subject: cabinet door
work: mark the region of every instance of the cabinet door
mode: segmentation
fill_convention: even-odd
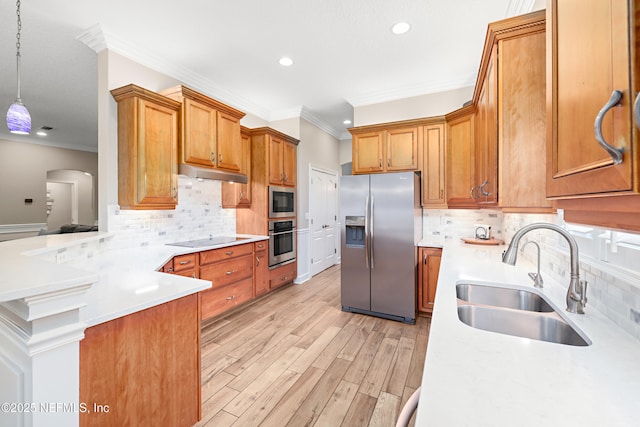
[[[222,208],[249,208],[251,205],[251,182],[252,178],[251,169],[251,143],[250,136],[243,133],[241,136],[241,152],[239,166],[240,164],[240,173],[246,174],[247,178],[247,184],[227,182],[222,182]]]
[[[433,310],[441,260],[442,250],[438,248],[420,248],[420,255],[421,263],[419,269],[418,309],[422,312],[431,313]]]
[[[354,174],[363,173],[380,172],[384,170],[383,160],[384,148],[384,132],[373,132],[353,136],[353,146],[352,150],[353,158],[352,168]]]
[[[217,168],[236,172],[240,170],[241,143],[240,132],[240,123],[238,118],[218,111],[217,114],[217,155],[216,164]]]
[[[445,182],[445,139],[444,130],[445,128],[443,124],[423,126],[423,149],[422,172],[422,205],[425,207],[446,207]]]
[[[283,161],[283,147],[285,142],[277,137],[269,136],[269,180],[270,184],[278,185],[282,185],[284,180]]]
[[[632,98],[635,94],[630,92],[629,19],[628,0],[592,0],[576,1],[554,0],[549,3],[548,43],[547,62],[550,66],[547,90],[547,117],[551,120],[548,126],[547,179],[547,196],[554,197],[606,193],[633,190],[632,163],[634,157],[630,121]],[[624,149],[621,163],[616,165],[612,157],[598,143],[594,135],[594,122],[599,112],[611,97],[614,90],[622,91],[622,100],[604,115],[602,123],[602,133],[605,140],[615,149]]]
[[[283,185],[292,187],[296,187],[297,164],[296,157],[297,146],[288,142],[285,142],[283,145],[282,157],[283,173]]]
[[[546,169],[542,166],[546,165],[546,116],[545,93],[546,76],[545,59],[545,32],[541,31],[499,41],[499,111],[499,181],[500,197],[499,204],[502,208],[532,211],[543,209],[551,210],[552,204],[546,197]]]
[[[177,202],[177,148],[178,134],[177,123],[178,117],[176,111],[157,105],[150,101],[140,100],[139,105],[140,123],[138,143],[137,192],[138,198],[137,203],[138,207],[150,206],[149,208],[164,206],[175,206]]]
[[[182,161],[186,163],[211,167],[216,166],[217,151],[216,146],[217,128],[216,124],[217,118],[217,111],[210,107],[187,98],[183,102],[184,114],[184,141],[182,141]]]
[[[269,291],[269,281],[268,258],[268,252],[265,250],[256,250],[255,257],[254,270],[255,268],[254,279],[255,295],[256,297],[265,293]],[[263,245],[266,247],[266,243],[260,243]],[[256,244],[256,249],[258,248],[258,244]]]
[[[448,182],[447,203],[450,208],[457,207],[475,207],[475,200],[473,195],[475,184],[475,150],[474,137],[475,123],[473,114],[468,115],[452,120],[448,124],[447,136],[448,140],[447,148]]]
[[[409,127],[411,128],[391,129],[386,132],[386,164],[383,166],[386,171],[402,171],[417,170],[418,166],[418,142],[419,136],[418,127]]]
[[[497,136],[498,132],[497,119],[497,46],[495,46],[490,59],[478,103],[478,119],[476,123],[477,130],[476,149],[476,202],[481,205],[495,205],[498,199],[497,176]]]

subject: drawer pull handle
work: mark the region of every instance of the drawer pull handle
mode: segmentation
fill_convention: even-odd
[[[234,295],[226,297],[226,300],[229,301],[234,299],[236,297]]]
[[[180,261],[179,264],[182,265],[186,265],[192,262],[190,261],[192,260],[189,260],[185,261]]]
[[[594,129],[595,137],[598,143],[611,157],[616,165],[622,163],[623,159],[623,148],[616,148],[607,143],[602,133],[602,122],[607,112],[620,103],[622,96],[622,92],[619,90],[614,90],[609,100],[598,113],[595,120]]]
[[[233,251],[228,251],[224,253],[229,256],[233,254],[235,252]]]
[[[235,273],[236,271],[234,270],[230,270],[232,271],[228,271],[227,270],[226,275],[231,275]]]

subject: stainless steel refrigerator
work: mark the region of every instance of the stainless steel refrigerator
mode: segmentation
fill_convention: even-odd
[[[341,181],[341,303],[343,311],[356,312],[415,324],[416,310],[416,287],[417,255],[416,244],[422,237],[422,210],[420,206],[420,174],[412,172],[343,176]]]

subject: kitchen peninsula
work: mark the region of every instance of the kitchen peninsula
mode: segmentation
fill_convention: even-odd
[[[252,244],[265,240],[264,236],[248,236],[236,242],[200,248],[188,248],[165,245],[153,245],[121,250],[108,250],[108,242],[114,236],[108,233],[92,232],[74,234],[41,236],[0,243],[4,274],[0,282],[0,375],[3,385],[1,401],[37,405],[32,411],[2,412],[0,416],[1,425],[79,425],[93,425],[92,417],[108,417],[117,424],[126,420],[133,422],[141,417],[168,422],[173,425],[191,425],[197,421],[200,409],[199,346],[200,315],[198,293],[211,287],[211,281],[158,272],[174,256],[241,244]],[[39,406],[54,402],[60,409],[54,411]],[[76,248],[82,248],[90,255],[76,258]],[[104,412],[91,413],[85,409],[95,405]],[[127,382],[117,383],[125,377]]]

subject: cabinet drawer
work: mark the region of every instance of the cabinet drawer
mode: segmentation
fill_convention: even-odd
[[[201,316],[202,320],[212,317],[238,305],[252,299],[253,283],[251,277],[237,283],[217,289],[212,289],[200,292],[201,304]]]
[[[269,272],[270,284],[270,290],[280,286],[292,282],[296,278],[297,272],[297,263],[295,262],[278,268],[274,269]]]
[[[204,265],[217,262],[236,257],[252,253],[253,251],[253,244],[244,244],[242,245],[237,245],[231,246],[224,248],[216,249],[208,251],[200,252],[200,265]]]
[[[197,253],[193,253],[191,254],[187,254],[183,255],[175,256],[173,260],[173,272],[178,272],[189,269],[194,269],[197,265]]]
[[[198,278],[197,273],[197,269],[194,267],[188,269],[182,270],[175,272],[173,272],[173,274],[187,277]]]
[[[200,278],[204,280],[208,280],[212,282],[212,288],[219,288],[238,281],[245,278],[253,276],[253,257],[251,253],[222,262],[211,264],[200,268]]]
[[[265,240],[265,241],[254,242],[254,248],[255,252],[266,250],[268,245],[267,241]]]

